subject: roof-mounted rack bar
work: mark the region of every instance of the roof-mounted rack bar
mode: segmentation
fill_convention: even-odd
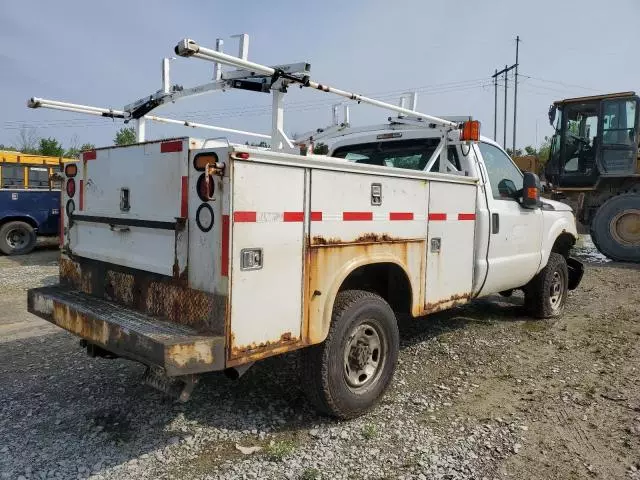
[[[129,113],[125,111],[83,105],[64,102],[42,98],[34,97],[27,102],[27,106],[31,108],[45,108],[106,117],[123,119],[127,121],[131,120]],[[271,139],[269,135],[247,131],[205,124],[184,120],[180,120],[150,115],[146,115],[140,118],[160,123],[180,125],[193,128],[198,128],[219,131],[229,133],[256,137],[266,139]],[[138,123],[141,119],[136,119]],[[139,124],[136,129],[140,129]],[[139,138],[138,141],[145,140]]]
[[[355,93],[343,90],[313,81],[306,75],[301,76],[284,72],[277,69],[226,54],[216,50],[200,46],[193,40],[186,38],[177,44],[174,50],[177,55],[184,57],[191,57],[237,67],[245,70],[254,76],[258,74],[271,77],[275,80],[282,79],[290,83],[296,83],[304,87],[308,87],[328,93],[332,93],[351,100],[394,111],[409,116],[423,119],[436,126],[458,128],[458,124],[433,116],[421,113],[416,111],[377,100]]]

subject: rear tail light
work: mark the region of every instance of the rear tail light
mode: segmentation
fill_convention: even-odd
[[[215,191],[215,187],[214,183],[213,176],[202,173],[198,179],[197,184],[197,191],[198,195],[203,202],[207,202],[214,199],[213,198]]]
[[[218,156],[212,152],[208,152],[210,153],[196,155],[193,161],[193,165],[196,171],[205,171],[207,165],[209,164],[215,166],[218,161]]]
[[[250,158],[250,154],[247,152],[237,152],[235,155],[235,157],[239,159],[246,160]]]
[[[67,181],[66,186],[66,192],[68,196],[72,198],[75,194],[76,190],[76,184],[74,179],[70,177]]]
[[[75,210],[75,202],[71,199],[67,201],[65,210],[68,217],[71,217]]]
[[[77,173],[77,165],[75,164],[67,164],[64,168],[65,175],[68,177],[75,177]]]

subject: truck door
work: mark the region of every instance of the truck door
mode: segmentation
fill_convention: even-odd
[[[638,118],[637,97],[606,100],[602,101],[602,109],[601,124],[602,138],[598,161],[603,174],[631,175],[635,172],[638,149],[638,140],[637,136],[638,126]]]
[[[532,210],[523,208],[516,200],[508,196],[508,190],[522,189],[522,174],[504,151],[497,146],[486,142],[481,142],[476,147],[476,153],[481,155],[489,180],[485,189],[491,224],[488,252],[488,274],[484,285],[480,294],[493,293],[524,285],[537,273],[542,257],[542,211],[538,209]]]

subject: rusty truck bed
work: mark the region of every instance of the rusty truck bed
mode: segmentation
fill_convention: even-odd
[[[150,366],[163,368],[167,376],[176,376],[223,369],[225,365],[225,340],[223,336],[203,335],[190,327],[169,322],[93,296],[58,285],[28,290],[28,311],[102,348],[120,356],[132,359]]]

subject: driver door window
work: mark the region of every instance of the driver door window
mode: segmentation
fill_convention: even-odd
[[[495,199],[504,200],[516,200],[511,195],[522,188],[523,181],[521,172],[508,156],[500,149],[493,145],[480,142],[479,147],[486,168],[488,173],[492,194]]]

